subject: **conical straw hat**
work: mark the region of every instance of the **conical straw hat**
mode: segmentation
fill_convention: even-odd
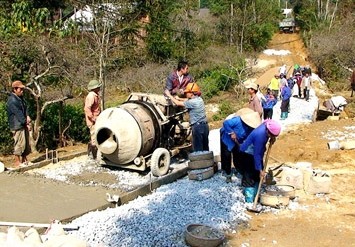
[[[252,109],[248,108],[242,108],[236,112],[236,116],[240,116],[246,114],[253,113],[254,111]]]
[[[251,113],[255,112],[251,109],[249,108],[242,108],[235,113],[233,113],[226,117],[226,120],[230,119],[234,117],[239,116],[250,113]]]
[[[247,125],[253,128],[254,128],[258,127],[261,123],[261,119],[259,114],[260,113],[252,111],[254,112],[250,113],[244,114],[240,116],[241,120]]]

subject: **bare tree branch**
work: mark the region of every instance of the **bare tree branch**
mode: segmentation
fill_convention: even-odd
[[[72,96],[65,96],[65,97],[58,99],[50,101],[45,102],[42,107],[41,110],[41,115],[42,115],[45,109],[48,105],[60,102],[64,102],[64,101],[72,98]]]

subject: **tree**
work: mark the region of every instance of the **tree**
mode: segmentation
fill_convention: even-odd
[[[238,46],[240,52],[263,49],[271,38],[276,26],[279,14],[278,1],[274,0],[275,1],[249,0],[245,1],[239,0],[230,0],[218,1],[210,0],[211,10],[216,16],[219,16],[220,20],[218,27],[218,31],[222,42],[227,43],[231,46]]]
[[[33,97],[29,100],[34,102],[34,107],[32,107],[32,118],[35,118],[33,129],[31,132],[31,144],[32,150],[36,150],[36,146],[40,137],[42,116],[45,109],[48,105],[58,102],[62,102],[70,98],[73,86],[72,74],[68,71],[75,70],[75,66],[69,69],[70,62],[66,61],[62,48],[60,44],[64,44],[59,40],[51,40],[45,35],[40,35],[47,30],[45,23],[47,11],[44,9],[33,9],[30,3],[22,1],[12,5],[12,12],[8,13],[7,22],[7,26],[0,34],[3,38],[1,47],[3,56],[1,57],[2,69],[7,72],[3,76],[4,81],[2,81],[3,88],[7,89],[13,80],[19,79],[26,84],[26,88]],[[62,95],[52,89],[61,88]],[[1,16],[6,16],[4,12]]]

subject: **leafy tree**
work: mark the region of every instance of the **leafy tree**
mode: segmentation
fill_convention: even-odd
[[[269,1],[267,2],[259,0],[249,0],[245,1],[237,0],[226,0],[220,1],[210,0],[211,11],[221,19],[218,25],[218,32],[222,42],[239,47],[239,51],[242,52],[245,50],[259,50],[263,48],[271,38],[276,26],[279,14],[278,1]]]

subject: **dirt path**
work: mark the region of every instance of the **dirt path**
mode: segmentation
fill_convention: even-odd
[[[273,77],[278,71],[279,67],[285,64],[287,65],[288,75],[292,74],[293,68],[295,64],[303,65],[304,66],[308,64],[307,59],[308,55],[300,37],[298,34],[294,33],[295,34],[275,34],[275,35],[269,45],[269,49],[273,49],[279,51],[290,51],[292,54],[284,55],[268,55],[263,53],[259,56],[258,60],[259,62],[257,66],[261,67],[263,72],[256,80],[255,82],[261,86],[267,86],[270,81]]]
[[[354,119],[344,119],[339,121],[323,121],[301,126],[295,130],[291,130],[279,137],[270,155],[281,162],[292,163],[301,161],[312,162],[313,168],[325,170],[332,175],[332,193],[323,196],[307,195],[302,191],[298,191],[299,208],[295,210],[284,210],[277,213],[263,213],[259,215],[253,215],[248,229],[236,229],[236,233],[228,236],[230,246],[355,246],[355,214],[354,203],[355,193],[353,188],[355,176],[355,150],[329,150],[327,146],[328,141],[322,137],[328,132],[347,132],[346,127],[354,126]],[[297,34],[276,34],[268,49],[283,50],[289,50],[291,54],[284,56],[268,56],[262,53],[258,59],[265,65],[269,61],[269,66],[261,76],[257,79],[257,83],[263,86],[267,84],[283,63],[291,67],[296,63],[303,65],[308,64],[306,51]]]

